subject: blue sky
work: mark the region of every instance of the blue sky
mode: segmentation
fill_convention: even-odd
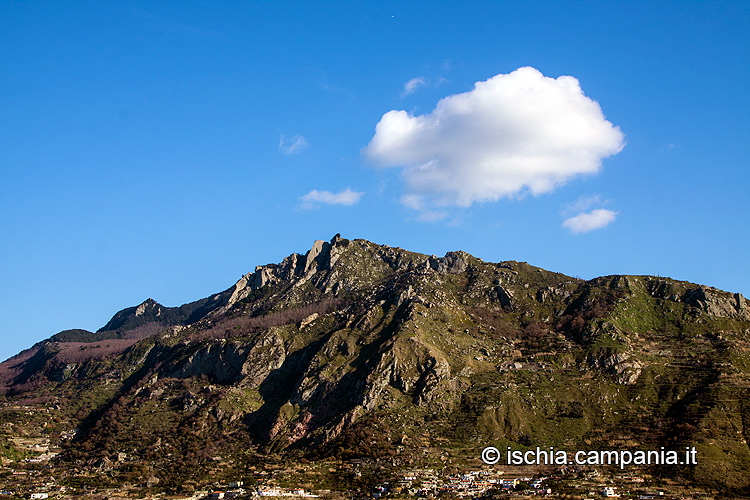
[[[0,2],[0,276],[0,358],[6,358],[59,331],[71,328],[99,329],[116,311],[151,298],[172,307],[230,287],[242,274],[339,234],[431,254],[463,249],[487,261],[517,260],[582,278],[613,274],[653,274],[700,283],[750,296],[749,232],[750,4],[744,2],[186,2]]]

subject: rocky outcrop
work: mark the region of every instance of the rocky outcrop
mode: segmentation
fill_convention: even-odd
[[[654,279],[647,280],[648,291],[653,297],[678,302],[681,300],[679,288],[672,282],[667,280],[661,279],[658,280]]]
[[[492,288],[489,293],[489,297],[494,300],[498,301],[502,306],[507,307],[512,307],[513,303],[512,298],[513,296],[511,291],[498,284],[498,285]]]
[[[238,384],[243,387],[252,388],[259,386],[271,372],[282,365],[286,357],[283,342],[277,335],[269,334],[262,337],[250,345],[239,342],[225,341],[216,341],[196,351],[180,362],[177,367],[166,372],[168,376],[179,378],[198,377],[204,376],[215,382],[223,384]]]
[[[549,286],[542,288],[537,291],[536,297],[539,302],[543,303],[554,298],[552,297],[565,299],[569,298],[572,294],[571,292],[563,288],[554,286]]]
[[[383,353],[379,363],[368,379],[368,389],[364,397],[363,406],[372,409],[381,402],[381,393],[389,386],[397,389],[410,398],[415,404],[427,406],[435,402],[439,395],[444,395],[455,387],[455,381],[451,376],[451,365],[443,356],[414,337],[405,342],[394,342],[389,350]],[[449,397],[440,402],[446,405],[452,404]]]
[[[643,365],[632,352],[617,351],[611,348],[607,348],[589,353],[586,358],[586,361],[590,367],[600,372],[614,376],[616,381],[621,384],[628,385],[634,384],[637,380],[641,373]]]
[[[430,267],[441,275],[450,274],[458,274],[463,272],[466,270],[468,263],[466,258],[467,254],[461,251],[456,252],[449,252],[443,257],[439,258],[432,256],[429,261]]]
[[[294,253],[287,257],[279,264],[256,265],[255,271],[244,275],[234,286],[231,290],[231,294],[225,305],[218,311],[222,313],[228,311],[234,304],[247,298],[253,291],[273,283],[284,281],[295,286],[299,286],[323,270],[328,272],[344,251],[349,242],[337,235],[329,242],[321,240],[316,240],[311,248],[304,256]]]
[[[750,305],[747,300],[739,293],[732,294],[703,286],[686,291],[679,299],[683,302],[697,308],[713,316],[746,320],[750,320]]]
[[[331,244],[322,240],[316,240],[311,248],[306,254],[303,274],[307,276],[320,270],[329,269],[330,265],[330,254]]]

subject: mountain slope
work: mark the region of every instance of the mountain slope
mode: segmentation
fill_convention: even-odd
[[[575,449],[619,449],[697,446],[700,464],[676,470],[695,481],[738,489],[750,486],[750,356],[750,303],[740,295],[675,280],[642,276],[610,276],[583,281],[518,262],[487,263],[464,252],[451,252],[440,258],[357,240],[337,237],[329,242],[317,241],[305,255],[293,254],[278,264],[259,266],[226,291],[179,308],[166,308],[150,299],[137,307],[122,310],[97,334],[59,334],[0,365],[9,401],[31,401],[45,409],[51,436],[77,427],[76,438],[64,444],[63,461],[85,461],[130,457],[114,469],[123,482],[137,459],[154,462],[164,485],[209,467],[216,455],[239,465],[272,453],[310,458],[375,456],[392,457],[394,463],[433,464],[449,459],[475,463],[483,446],[554,446]]]

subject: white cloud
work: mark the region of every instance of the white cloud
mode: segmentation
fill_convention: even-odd
[[[575,202],[568,204],[562,208],[562,215],[567,216],[576,212],[580,213],[585,211],[596,205],[601,206],[608,202],[609,200],[602,201],[599,195],[592,195],[590,196],[583,196],[578,198]]]
[[[413,93],[421,86],[425,86],[428,82],[425,77],[417,77],[411,79],[404,84],[404,88],[402,92],[402,97]]]
[[[563,222],[563,226],[575,234],[584,233],[605,227],[614,221],[618,213],[607,209],[599,208],[586,213],[581,213],[575,216],[570,217]]]
[[[605,119],[598,103],[584,95],[576,78],[569,76],[547,78],[534,68],[525,67],[508,74],[500,74],[476,84],[471,91],[445,97],[430,114],[416,116],[401,110],[393,110],[383,115],[370,142],[363,150],[364,155],[381,166],[402,168],[405,195],[415,207],[415,199],[426,211],[431,206],[469,206],[473,203],[516,197],[529,193],[536,195],[550,192],[575,176],[598,173],[603,158],[617,154],[624,146],[624,137],[621,131]]]
[[[435,222],[444,220],[449,216],[448,212],[441,210],[431,210],[425,207],[425,205],[420,197],[412,195],[405,195],[401,197],[401,203],[406,206],[419,212],[416,220],[423,222]]]
[[[313,190],[299,198],[301,201],[301,208],[306,209],[310,209],[315,208],[321,204],[350,206],[358,203],[364,192],[356,192],[348,188],[337,193],[333,193],[325,190],[323,191]]]
[[[421,76],[419,77],[413,78],[408,81],[404,84],[404,88],[401,94],[401,97],[405,97],[415,92],[419,87],[428,86],[434,87],[438,87],[444,84],[447,80],[441,76],[434,80]]]
[[[310,145],[302,135],[296,135],[292,137],[288,138],[281,134],[278,147],[284,154],[289,155],[299,152]]]

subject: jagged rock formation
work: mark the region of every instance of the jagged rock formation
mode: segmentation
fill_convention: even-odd
[[[63,331],[0,365],[0,378],[8,400],[40,399],[55,406],[55,432],[79,428],[62,458],[75,461],[101,454],[116,464],[120,455],[164,461],[164,471],[177,467],[177,457],[195,468],[213,454],[238,457],[238,443],[262,453],[278,452],[316,457],[390,454],[423,458],[446,443],[475,457],[486,443],[604,448],[697,445],[705,461],[680,473],[710,483],[749,487],[750,439],[750,303],[742,296],[680,281],[644,276],[610,276],[583,281],[518,262],[487,263],[460,250],[438,257],[336,236],[329,242],[317,240],[305,255],[294,253],[280,263],[260,266],[223,292],[180,307],[165,307],[151,300],[119,312],[99,332]],[[358,438],[366,428],[379,430],[366,444]]]

